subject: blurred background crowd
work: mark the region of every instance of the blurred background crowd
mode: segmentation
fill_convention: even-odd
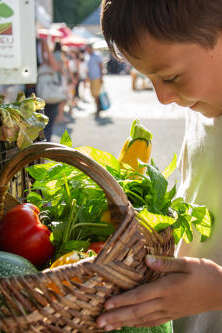
[[[104,79],[105,75],[131,75],[131,87],[133,91],[148,89],[152,89],[150,82],[127,63],[118,61],[110,54],[106,43],[101,34],[100,27],[100,8],[99,6],[87,17],[79,24],[71,28],[67,23],[61,22],[53,22],[52,12],[50,16],[50,1],[46,1],[36,0],[36,40],[38,79],[36,84],[23,85],[4,85],[0,86],[0,94],[4,94],[6,102],[14,101],[18,92],[23,91],[27,97],[34,93],[46,101],[45,113],[49,118],[49,122],[45,130],[45,137],[50,142],[53,128],[55,124],[71,122],[75,114],[75,110],[84,111],[84,103],[94,103],[95,107],[95,116],[98,117],[102,109],[99,97],[101,93],[105,88],[109,95],[109,88],[104,86]],[[38,89],[43,80],[43,75],[52,76],[63,92],[63,98],[47,99],[44,94],[45,90]],[[58,97],[57,89],[54,92]]]

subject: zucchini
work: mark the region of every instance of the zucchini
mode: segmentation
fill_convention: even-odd
[[[0,251],[0,278],[8,278],[12,276],[26,275],[29,274],[36,274],[38,271],[28,260],[20,256],[8,252]]]

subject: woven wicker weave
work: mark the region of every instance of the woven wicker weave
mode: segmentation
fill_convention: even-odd
[[[14,156],[3,170],[0,176],[0,211],[1,217],[7,203],[6,196],[8,183],[15,173],[26,165],[42,157],[69,164],[76,167],[92,178],[105,192],[111,210],[112,222],[120,226],[107,241],[103,249],[93,262],[93,259],[78,262],[79,263],[41,272],[35,275],[27,275],[23,277],[14,277],[0,280],[0,330],[8,332],[99,332],[95,322],[96,318],[103,310],[103,304],[109,296],[134,287],[141,283],[158,278],[159,274],[150,271],[144,263],[144,259],[147,253],[169,256],[173,256],[174,246],[171,230],[167,229],[160,236],[143,228],[137,221],[135,217],[135,212],[121,188],[112,176],[100,165],[86,156],[75,150],[64,146],[48,143],[37,143]]]

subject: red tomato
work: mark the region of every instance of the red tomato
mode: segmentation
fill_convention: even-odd
[[[48,228],[40,222],[39,215],[39,211],[38,207],[28,203],[18,205],[7,212],[6,214],[0,222],[0,249],[2,250],[20,255],[32,262],[35,265],[41,265],[45,263],[52,255],[54,251],[54,248],[50,240],[50,232]]]
[[[98,254],[100,252],[104,246],[105,242],[99,241],[100,242],[95,242],[91,243],[89,249],[87,250],[92,250]]]

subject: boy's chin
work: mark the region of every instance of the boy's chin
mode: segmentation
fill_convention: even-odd
[[[192,110],[196,112],[198,112],[205,116],[205,117],[212,118],[218,117],[222,115],[222,107],[216,107],[209,105],[205,103],[199,102],[198,102],[189,108]]]
[[[205,107],[200,107],[194,110],[195,111],[200,112],[202,115],[208,118],[214,118],[222,116],[222,108]]]

